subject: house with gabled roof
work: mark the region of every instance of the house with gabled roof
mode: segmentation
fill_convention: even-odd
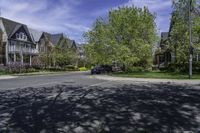
[[[17,22],[1,17],[0,18],[0,64],[7,65],[18,63],[21,65],[31,65],[35,63],[33,63],[33,59],[40,60],[38,57],[42,54],[46,54],[51,53],[52,48],[56,46],[58,46],[62,49],[72,49],[76,51],[77,49],[75,41],[70,39],[64,34],[63,33],[57,34],[51,34],[46,32],[42,32],[29,28],[27,25]]]
[[[0,54],[2,58],[1,64],[8,65],[14,63],[18,63],[22,65],[32,65],[32,59],[34,56],[38,56],[39,51],[38,50],[38,44],[35,39],[35,37],[28,27],[27,26],[27,25],[20,23],[1,17],[0,18],[0,28],[2,32],[2,42],[1,40],[2,45],[2,49]]]
[[[161,68],[165,67],[174,60],[173,54],[174,53],[170,51],[168,47],[169,33],[167,32],[162,32],[161,35],[161,37],[158,48],[155,54],[155,64],[159,67],[157,68]]]
[[[39,40],[39,52],[42,53],[46,53],[52,49],[52,47],[58,46],[63,49],[72,49],[77,50],[76,44],[74,40],[69,39],[66,35],[62,33],[56,34],[52,34],[45,32],[44,31],[40,39]]]
[[[39,53],[42,54],[51,52],[52,47],[54,46],[51,40],[51,34],[46,32],[43,32],[38,42],[39,46]]]

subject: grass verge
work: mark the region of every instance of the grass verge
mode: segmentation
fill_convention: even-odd
[[[148,78],[163,79],[188,79],[189,75],[188,77],[188,74],[184,73],[166,72],[158,71],[154,71],[140,72],[136,71],[138,72],[133,72],[129,73],[123,72],[110,74],[111,76],[124,77],[140,78]],[[192,79],[200,79],[200,73],[194,73],[192,77]]]

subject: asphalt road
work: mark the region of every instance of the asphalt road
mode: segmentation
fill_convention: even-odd
[[[95,78],[85,71],[84,73],[65,73],[57,75],[34,76],[22,77],[15,79],[1,80],[0,83],[0,133],[8,132],[9,133],[177,133],[185,131],[190,131],[197,133],[200,131],[200,92],[199,85],[190,85],[185,84],[181,85],[170,83],[162,83],[127,81],[100,80]]]
[[[25,76],[20,76],[15,78],[9,79],[4,79],[0,80],[0,91],[2,90],[6,90],[18,88],[35,87],[43,86],[48,87],[46,86],[51,86],[59,84],[73,84],[85,86],[96,84],[103,82],[105,81],[103,80],[92,78],[92,77],[89,72],[68,72],[66,73],[53,74],[43,75]]]

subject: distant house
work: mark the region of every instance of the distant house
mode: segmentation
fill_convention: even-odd
[[[80,59],[84,60],[86,57],[84,49],[83,45],[84,46],[82,43],[81,45],[77,45],[78,55],[79,53],[79,59]]]
[[[4,18],[0,17],[0,64],[7,65],[15,63],[19,63],[21,65],[32,65],[33,59],[37,58],[42,54],[47,53],[51,53],[52,48],[56,46],[58,46],[65,50],[68,49],[72,49],[76,51],[77,49],[76,42],[73,40],[69,39],[66,35],[62,33],[58,34],[51,34],[46,32],[42,32],[29,28],[27,25],[20,23]]]
[[[54,46],[58,46],[64,50],[68,49],[75,50],[76,52],[77,48],[76,43],[75,41],[68,38],[65,34],[61,33],[62,34],[52,34],[51,36],[51,40],[54,45]]]
[[[176,59],[176,56],[175,49],[170,49],[169,47],[170,35],[170,31],[169,33],[167,32],[162,32],[161,35],[161,39],[158,47],[155,53],[154,59],[154,63],[158,68],[162,68],[167,67],[170,63],[174,63]],[[200,61],[200,51],[195,49],[194,48],[193,57],[193,61],[196,62]]]
[[[45,32],[44,31],[40,39],[39,40],[39,52],[42,53],[46,53],[52,49],[53,47],[58,46],[63,49],[72,49],[77,50],[76,44],[74,40],[70,40],[67,36],[62,33],[58,34],[52,34]]]
[[[27,64],[31,65],[32,61],[32,57],[37,56],[39,52],[38,49],[38,45],[35,41],[33,36],[26,25],[10,20],[0,17],[0,21],[1,37],[1,51],[0,55],[1,57],[1,61],[0,63],[6,65],[13,64],[11,63],[17,62],[24,65]]]
[[[5,60],[4,62],[5,57],[4,59],[5,55],[4,57],[5,53],[5,52],[2,50],[6,48],[3,48],[3,32],[1,28],[0,30],[0,65],[4,64]]]
[[[174,53],[171,51],[170,51],[168,43],[169,39],[169,33],[167,32],[162,32],[161,35],[161,39],[157,50],[155,54],[155,64],[156,64],[158,68],[166,67],[169,63],[174,62]]]
[[[46,32],[43,32],[38,42],[39,44],[39,53],[42,54],[51,52],[52,47],[54,46],[51,40],[51,34]]]

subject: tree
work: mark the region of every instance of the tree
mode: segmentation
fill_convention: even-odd
[[[171,51],[173,51],[175,54],[175,62],[178,64],[183,65],[187,63],[188,63],[189,47],[189,32],[188,28],[189,8],[189,0],[174,0],[173,3],[173,10],[171,19],[170,34],[170,44],[169,44]],[[192,13],[193,25],[192,23],[193,43],[194,49],[199,49],[200,43],[200,28],[199,21],[200,23],[200,18],[196,16],[195,11],[195,10],[199,10],[200,11],[197,7],[198,7],[198,4],[199,0],[192,0]]]
[[[64,49],[58,45],[56,45],[53,49],[51,54],[51,58],[52,56],[54,66],[58,66],[63,67],[67,65],[76,65],[76,61],[78,57],[77,53],[73,49],[67,48]]]
[[[124,7],[109,11],[108,17],[104,19],[100,17],[96,21],[93,26],[92,30],[86,33],[85,32],[85,37],[88,44],[85,47],[86,54],[88,59],[94,64],[111,64],[114,60],[124,65],[127,70],[135,66],[145,67],[149,66],[152,62],[150,61],[152,58],[152,47],[156,39],[156,34],[155,15],[151,14],[146,7],[142,8],[130,7]]]

